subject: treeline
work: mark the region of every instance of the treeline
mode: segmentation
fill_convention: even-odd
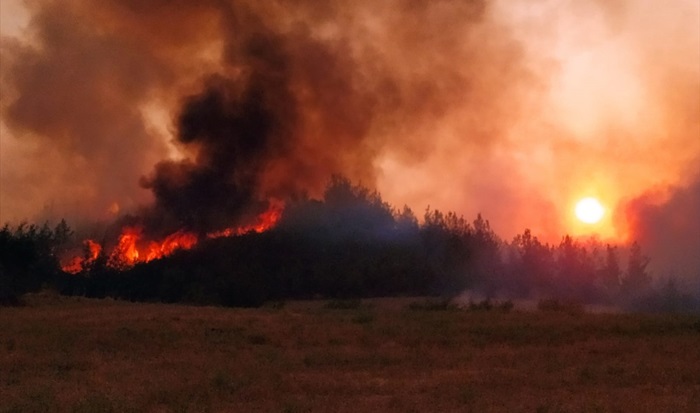
[[[501,240],[482,216],[470,222],[459,215],[427,209],[421,222],[408,207],[397,210],[382,200],[379,194],[340,177],[333,177],[320,201],[305,197],[289,202],[278,226],[265,232],[225,238],[202,240],[194,249],[177,252],[166,258],[132,266],[107,265],[107,256],[100,256],[77,275],[62,273],[58,268],[57,254],[60,244],[71,234],[64,222],[55,229],[22,226],[14,230],[6,226],[1,235],[0,242],[13,244],[14,251],[25,249],[35,252],[3,254],[0,262],[4,287],[17,294],[48,285],[64,294],[94,297],[111,297],[137,301],[183,302],[232,306],[256,306],[268,301],[316,297],[341,298],[402,295],[427,295],[454,296],[469,288],[487,297],[511,298],[528,297],[561,299],[585,303],[614,303],[637,309],[670,310],[699,310],[698,298],[680,293],[672,280],[662,288],[655,288],[648,270],[649,259],[635,243],[623,252],[620,247],[590,243],[583,244],[566,235],[558,245],[543,243],[527,229],[508,243]]]
[[[71,236],[72,232],[65,221],[62,221],[52,229],[47,223],[42,226],[31,224],[23,223],[13,228],[6,224],[0,231],[0,305],[17,305],[22,294],[29,292],[36,291],[45,286],[50,286],[56,283],[62,273],[59,265],[58,256],[63,252],[60,248],[68,242]]]

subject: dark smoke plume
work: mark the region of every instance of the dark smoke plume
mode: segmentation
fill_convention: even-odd
[[[209,230],[232,224],[232,220],[255,201],[261,173],[271,154],[281,151],[293,136],[285,133],[285,122],[294,122],[294,114],[279,113],[287,108],[295,108],[294,102],[284,84],[267,79],[252,79],[241,88],[226,79],[214,78],[209,80],[205,92],[188,99],[179,120],[178,141],[186,147],[194,149],[195,154],[194,160],[164,161],[157,164],[151,177],[142,179],[141,185],[152,190],[156,198],[154,215],[163,220],[172,219],[175,226],[182,226],[188,229]],[[280,109],[276,110],[273,102],[277,102]]]
[[[344,172],[343,157],[351,158],[354,164],[371,174],[371,157],[358,156],[357,149],[366,137],[370,119],[370,100],[354,89],[351,73],[344,69],[354,64],[341,58],[328,46],[312,40],[304,29],[283,37],[261,26],[249,33],[231,32],[224,63],[233,75],[212,74],[205,80],[204,92],[186,98],[177,123],[178,131],[177,140],[193,157],[182,161],[165,161],[158,164],[150,177],[142,180],[141,185],[152,190],[156,198],[154,216],[162,222],[171,219],[173,225],[204,232],[230,225],[251,209],[260,211],[269,197],[289,197],[294,191],[318,187],[332,172]],[[308,114],[304,111],[314,111],[318,121],[313,126],[324,141],[310,143],[305,132]],[[337,156],[329,156],[328,151],[338,150]]]

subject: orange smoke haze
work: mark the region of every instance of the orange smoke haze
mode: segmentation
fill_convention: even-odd
[[[182,227],[199,234],[237,232],[246,219],[269,211],[269,201],[305,193],[318,196],[331,175],[338,173],[379,191],[391,205],[456,211],[470,218],[481,212],[506,240],[528,227],[544,241],[558,242],[563,234],[594,236],[617,243],[640,238],[653,249],[660,236],[683,243],[683,252],[696,245],[693,235],[673,237],[676,226],[659,228],[655,223],[676,222],[667,216],[678,209],[675,194],[696,191],[700,158],[700,3],[694,0],[538,1],[519,0],[414,2],[409,0],[371,1],[257,1],[3,0],[0,81],[0,221],[65,219],[77,226],[95,221],[113,222],[123,214],[140,215],[150,238],[162,240],[158,248],[172,248],[165,237]],[[606,210],[600,223],[582,224],[574,215],[575,203],[585,196],[598,198]],[[153,253],[150,247],[138,247],[138,229],[124,244],[124,256],[143,261]],[[651,192],[667,194],[659,199],[645,206]],[[235,143],[216,139],[234,134]],[[699,218],[687,217],[693,229]]]

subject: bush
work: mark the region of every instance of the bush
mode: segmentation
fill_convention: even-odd
[[[413,302],[409,304],[408,309],[416,311],[452,311],[459,310],[459,307],[448,299],[427,299],[422,302]]]
[[[332,300],[326,303],[324,307],[328,309],[338,309],[342,310],[351,309],[357,309],[361,307],[361,299],[335,299],[337,300]]]
[[[509,312],[514,309],[514,304],[511,300],[507,300],[502,302],[498,305],[498,307],[499,309],[505,312]]]
[[[489,299],[486,299],[479,302],[474,302],[470,301],[468,308],[472,311],[488,311],[492,309],[493,305]]]
[[[556,299],[541,299],[538,303],[537,309],[544,312],[562,312],[570,314],[580,314],[584,312],[584,309],[582,304],[575,302],[562,302]]]

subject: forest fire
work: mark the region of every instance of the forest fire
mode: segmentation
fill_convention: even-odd
[[[251,232],[261,233],[275,226],[281,217],[283,209],[281,202],[273,202],[268,210],[258,215],[256,223],[237,227],[232,227],[206,234],[208,238],[215,238],[242,235]]]
[[[62,271],[73,274],[78,273],[91,264],[97,259],[102,251],[102,246],[98,243],[89,239],[84,241],[84,256],[79,256],[73,257],[62,265]]]
[[[183,230],[178,230],[159,241],[145,240],[143,226],[125,226],[122,231],[115,246],[109,254],[103,255],[107,258],[106,265],[111,268],[120,269],[129,268],[138,263],[144,263],[165,257],[178,250],[187,250],[193,248],[200,240],[196,233]],[[282,202],[273,202],[268,210],[258,215],[256,221],[252,224],[228,228],[206,234],[208,239],[243,235],[252,232],[261,233],[274,227],[281,217],[283,209]],[[61,269],[67,273],[74,274],[80,273],[97,261],[104,251],[103,245],[91,239],[86,239],[84,243],[83,256],[75,256],[64,261]]]
[[[107,265],[114,268],[129,267],[140,262],[148,262],[171,254],[178,249],[191,249],[197,242],[197,236],[193,233],[182,231],[178,231],[169,235],[161,241],[153,241],[147,242],[145,246],[142,245],[143,231],[143,227],[126,227],[123,231],[116,246],[112,251],[108,258]]]

